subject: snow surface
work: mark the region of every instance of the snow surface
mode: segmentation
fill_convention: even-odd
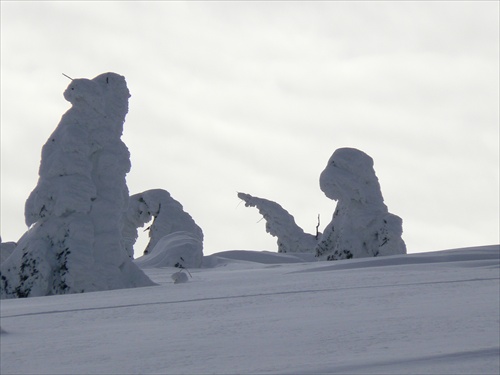
[[[158,286],[77,294],[3,300],[0,305],[1,327],[0,373],[5,374],[233,374],[237,373],[314,374],[329,373],[354,374],[498,374],[500,370],[500,280],[499,245],[427,253],[334,261],[307,261],[310,255],[241,251],[222,252],[203,258],[205,268],[192,270],[187,282],[175,284],[171,278],[177,268],[149,268],[144,270]]]

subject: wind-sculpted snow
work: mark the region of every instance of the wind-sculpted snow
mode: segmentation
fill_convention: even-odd
[[[406,247],[402,237],[402,220],[397,216],[389,213],[383,199],[378,179],[373,168],[373,161],[371,157],[359,150],[351,148],[342,148],[335,151],[328,162],[327,166],[320,176],[320,187],[327,197],[337,201],[337,206],[331,222],[327,226],[316,248],[316,254],[320,259],[333,260],[401,254],[406,254]]]
[[[137,228],[142,227],[154,217],[153,224],[148,228],[150,240],[144,252],[145,255],[151,252],[157,244],[163,237],[176,232],[188,232],[202,244],[203,240],[203,234],[202,229],[198,226],[190,215],[184,211],[183,207],[178,201],[171,197],[168,191],[161,189],[153,189],[131,196],[123,230],[123,235],[126,249],[130,257],[133,257],[134,253],[133,247],[138,237]]]
[[[167,235],[161,238],[155,246],[152,251],[145,255],[134,260],[135,264],[142,268],[174,267],[183,268],[200,268],[203,260],[203,245],[198,236],[194,235],[191,232],[179,231]]]
[[[240,192],[237,196],[244,201],[246,207],[256,207],[263,216],[266,221],[266,231],[277,238],[278,252],[283,253],[296,253],[313,252],[317,241],[316,237],[310,234],[306,233],[296,224],[293,216],[281,206],[277,203],[266,199],[256,197]]]
[[[93,79],[73,79],[63,95],[72,105],[43,147],[38,182],[25,204],[25,220],[30,229],[21,239],[13,254],[1,265],[1,297],[24,297],[83,292],[130,287],[153,285],[152,281],[132,262],[125,250],[122,241],[122,225],[128,202],[128,191],[125,178],[130,168],[129,152],[121,137],[130,95],[124,77],[114,73],[105,73]]]

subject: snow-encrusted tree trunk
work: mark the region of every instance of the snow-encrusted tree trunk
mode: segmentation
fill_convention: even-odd
[[[237,196],[244,201],[246,207],[256,207],[263,216],[266,221],[266,231],[277,238],[278,252],[283,253],[310,253],[314,251],[317,241],[315,236],[304,232],[295,222],[294,217],[280,205],[276,202],[261,198],[256,197],[240,192]]]
[[[325,260],[332,260],[390,255],[406,254],[406,247],[402,237],[402,220],[397,216],[389,213],[383,199],[378,179],[373,168],[373,161],[371,157],[359,150],[351,148],[342,148],[335,151],[329,160],[327,166],[320,176],[320,187],[327,197],[338,202],[332,220],[324,230],[323,234],[316,247],[316,256]]]
[[[150,240],[144,252],[145,255],[151,252],[160,240],[163,237],[176,232],[186,232],[190,234],[201,242],[203,242],[203,231],[186,211],[185,213],[182,204],[173,198],[168,191],[161,189],[152,189],[131,196],[129,202],[129,206],[123,230],[123,236],[125,243],[125,247],[130,257],[133,257],[134,252],[133,247],[138,237],[137,228],[142,227],[154,217],[153,224],[148,228]]]
[[[1,298],[51,295],[155,285],[132,261],[123,246],[122,227],[128,204],[128,191],[125,178],[130,168],[129,151],[121,139],[124,120],[128,110],[129,93],[124,77],[114,73],[105,73],[91,80],[85,79],[73,79],[63,95],[73,106],[63,115],[58,126],[43,147],[38,184],[27,199],[25,207],[25,220],[30,229],[20,240],[14,252],[1,267]]]

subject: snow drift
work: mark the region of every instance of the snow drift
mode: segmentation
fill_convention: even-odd
[[[19,242],[13,253],[1,266],[1,298],[24,297],[83,292],[153,285],[152,281],[132,262],[124,248],[122,237],[122,226],[128,203],[128,191],[125,178],[130,168],[129,151],[121,139],[125,117],[128,111],[128,99],[130,95],[124,77],[114,73],[105,73],[93,79],[74,79],[64,93],[64,98],[73,105],[63,116],[59,124],[43,147],[37,185],[28,198],[25,207],[25,221],[30,228]]]
[[[136,259],[133,261],[141,268],[171,267],[186,268],[197,268],[201,267],[203,259],[203,248],[202,241],[195,235],[189,232],[181,231],[177,231],[161,238],[150,253]]]

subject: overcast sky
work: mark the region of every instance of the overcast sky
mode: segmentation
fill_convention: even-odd
[[[24,232],[24,203],[37,182],[41,148],[70,105],[61,95],[70,82],[61,73],[77,78],[91,78],[110,70],[126,77],[131,94],[123,139],[131,153],[132,169],[127,178],[130,194],[154,188],[166,188],[205,231],[205,254],[231,249],[277,250],[276,240],[267,233],[256,208],[245,208],[235,194],[239,191],[276,201],[289,211],[306,232],[314,233],[318,213],[321,217],[321,230],[329,221],[336,205],[319,190],[319,176],[335,148],[356,147],[372,156],[388,210],[403,218],[403,237],[410,253],[499,243],[499,1],[283,2],[117,2],[10,2],[1,1],[1,240],[16,241]]]

